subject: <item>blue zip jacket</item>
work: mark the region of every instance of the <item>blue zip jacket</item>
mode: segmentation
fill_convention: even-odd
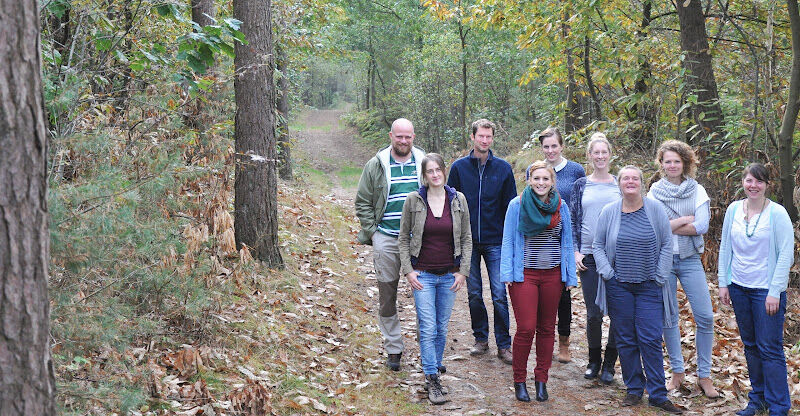
[[[518,196],[510,202],[505,218],[505,231],[502,244],[500,270],[500,282],[524,282],[523,266],[524,246],[524,237],[518,228],[520,212],[520,200]],[[561,280],[567,286],[577,286],[577,279],[571,227],[570,213],[566,203],[562,198],[560,209],[562,230],[561,231]]]
[[[464,194],[467,200],[470,214],[470,220],[473,242],[478,244],[501,245],[503,237],[503,220],[510,201],[517,196],[516,185],[512,169],[509,163],[502,159],[494,156],[490,149],[485,166],[480,167],[480,159],[473,156],[474,149],[469,155],[458,159],[452,164],[448,178],[448,185]]]

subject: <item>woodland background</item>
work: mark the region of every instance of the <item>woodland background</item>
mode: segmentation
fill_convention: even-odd
[[[453,158],[469,148],[467,124],[485,116],[498,124],[494,150],[520,167],[535,157],[532,135],[551,124],[566,132],[567,157],[584,162],[583,145],[593,131],[604,131],[616,147],[617,164],[634,162],[654,174],[653,153],[662,140],[679,139],[694,145],[702,159],[699,179],[711,194],[713,219],[703,263],[713,273],[724,208],[740,196],[739,172],[750,161],[766,162],[776,179],[770,195],[790,209],[797,231],[799,133],[796,129],[800,90],[800,19],[796,1],[742,0],[569,0],[557,2],[494,0],[270,0],[272,43],[266,66],[274,80],[268,87],[275,99],[266,107],[279,161],[271,166],[279,172],[276,246],[270,257],[242,246],[234,228],[234,183],[240,156],[235,147],[237,108],[233,82],[246,66],[234,64],[234,55],[252,42],[234,11],[237,1],[43,0],[39,2],[44,102],[49,139],[47,171],[50,241],[49,284],[52,352],[57,384],[56,404],[64,414],[181,414],[244,413],[360,413],[363,409],[402,401],[402,397],[365,378],[379,367],[379,357],[354,355],[340,347],[345,332],[363,342],[378,335],[365,329],[354,330],[358,311],[313,293],[350,291],[339,277],[361,258],[342,258],[338,246],[353,243],[352,210],[327,204],[320,169],[293,158],[293,131],[304,128],[297,117],[309,108],[344,108],[363,148],[371,151],[386,143],[390,122],[401,115],[415,122],[418,146]],[[797,346],[800,324],[793,314],[787,322],[787,343]],[[309,363],[322,373],[316,379],[301,368]],[[338,172],[357,181],[358,170]],[[800,282],[795,264],[791,287]],[[421,411],[410,405],[401,414]]]

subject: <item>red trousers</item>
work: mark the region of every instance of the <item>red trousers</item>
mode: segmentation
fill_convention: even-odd
[[[536,366],[534,372],[534,381],[547,382],[549,370],[551,366],[554,343],[556,318],[560,297],[564,286],[561,280],[560,265],[552,269],[544,270],[524,269],[524,281],[512,283],[509,292],[514,312],[517,328],[513,340],[512,348],[514,382],[525,382],[527,378],[527,362],[531,349],[534,336],[536,336]]]

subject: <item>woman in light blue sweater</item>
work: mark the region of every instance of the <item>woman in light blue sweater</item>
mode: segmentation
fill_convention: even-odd
[[[769,172],[762,164],[754,163],[745,168],[742,183],[746,199],[730,203],[725,215],[719,255],[718,272],[720,301],[727,306],[732,304],[740,334],[744,346],[751,387],[748,406],[736,414],[742,416],[751,416],[768,409],[770,415],[787,415],[791,405],[787,379],[787,369],[783,346],[783,336],[786,306],[786,290],[789,278],[789,271],[794,261],[794,243],[793,226],[785,208],[779,204],[766,198],[766,192],[769,182]]]

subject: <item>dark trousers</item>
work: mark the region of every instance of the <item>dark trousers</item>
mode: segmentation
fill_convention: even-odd
[[[766,313],[765,303],[768,290],[743,287],[736,284],[730,284],[728,288],[741,338],[744,345],[745,356],[752,390],[749,394],[750,402],[760,407],[768,407],[770,415],[786,415],[791,406],[787,380],[787,369],[783,346],[783,335],[786,306],[786,292],[781,292],[778,312],[771,316]]]
[[[596,264],[592,255],[586,255],[583,260],[583,264],[588,269],[580,272],[581,287],[586,306],[587,316],[587,324],[586,331],[588,346],[590,349],[597,348],[602,348],[602,335],[603,313],[599,306],[595,303],[597,292],[599,275],[596,268]],[[616,348],[614,333],[614,323],[612,321],[610,326],[606,348]]]
[[[517,330],[513,338],[512,359],[513,376],[515,382],[525,382],[527,377],[527,363],[534,337],[536,338],[536,366],[534,372],[535,381],[547,382],[549,369],[551,365],[555,333],[555,321],[559,298],[564,286],[561,280],[560,265],[552,269],[544,270],[524,269],[524,282],[516,282],[512,284],[509,290],[517,326]]]
[[[611,318],[615,325],[616,343],[624,381],[628,394],[642,396],[645,386],[648,392],[650,404],[659,404],[668,400],[663,365],[662,338],[664,312],[662,290],[655,281],[649,280],[639,283],[618,282],[614,277],[606,282],[607,302]]]
[[[558,335],[569,337],[570,335],[570,329],[572,317],[571,298],[571,294],[569,290],[563,290],[559,300],[557,313],[558,317]]]

